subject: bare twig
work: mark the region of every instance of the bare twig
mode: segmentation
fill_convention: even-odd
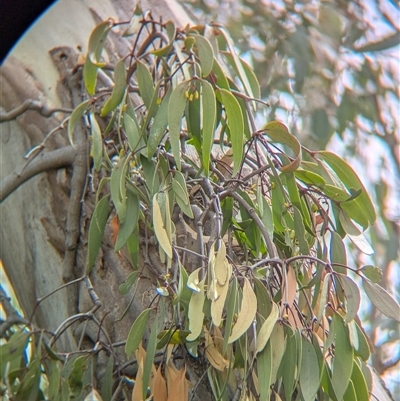
[[[45,171],[61,168],[72,164],[74,160],[75,151],[71,146],[67,146],[50,152],[45,152],[40,155],[25,168],[21,174],[14,172],[3,179],[0,184],[0,203],[4,200],[15,190],[26,181],[36,175]]]
[[[49,108],[47,105],[35,100],[27,99],[22,104],[8,112],[2,111],[0,113],[0,122],[10,121],[16,118],[28,110],[38,111],[43,117],[49,117],[53,114],[57,112],[70,113],[73,111],[67,108]]]

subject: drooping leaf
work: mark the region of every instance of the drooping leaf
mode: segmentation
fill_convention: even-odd
[[[151,50],[150,53],[151,53],[159,57],[167,56],[171,51],[174,45],[175,32],[176,32],[175,26],[173,22],[168,20],[165,24],[165,28],[167,32],[167,36],[168,36],[170,42],[168,43],[164,46],[158,49]]]
[[[218,89],[216,92],[217,97],[224,106],[226,111],[231,138],[233,158],[234,166],[232,175],[235,176],[238,172],[241,166],[242,161],[243,157],[244,131],[244,124],[240,106],[237,100],[234,95],[230,92],[224,89]]]
[[[339,234],[333,231],[331,232],[330,253],[330,259],[334,270],[339,273],[344,274],[348,273],[345,267],[347,264],[347,259],[345,246],[342,239]]]
[[[370,265],[364,265],[360,270],[363,274],[366,277],[373,283],[378,283],[382,280],[383,274],[382,269],[376,266]]]
[[[371,282],[367,279],[363,278],[363,286],[366,293],[373,304],[385,315],[390,318],[400,322],[400,306],[390,294],[383,288],[377,284]]]
[[[233,277],[231,282],[227,299],[226,304],[227,304],[226,309],[226,313],[227,313],[226,317],[225,324],[226,329],[225,330],[222,351],[225,354],[227,348],[232,326],[237,305],[237,300],[238,296],[237,292],[238,284],[236,277]]]
[[[86,269],[88,275],[89,274],[95,262],[100,248],[104,233],[105,226],[108,218],[109,206],[109,200],[107,196],[105,196],[97,203],[91,219],[89,228],[88,237],[87,267],[86,265]]]
[[[242,301],[236,322],[232,329],[228,342],[231,343],[241,337],[247,330],[253,322],[257,309],[257,299],[248,279],[244,276],[243,292]]]
[[[258,353],[257,360],[257,371],[259,380],[260,394],[260,401],[270,401],[270,391],[272,371],[272,349],[271,342],[267,342],[267,343],[263,350]]]
[[[147,155],[150,160],[153,156],[155,151],[160,144],[160,142],[165,134],[168,123],[168,107],[171,94],[171,91],[168,91],[161,103],[161,104],[156,114],[153,122],[150,129],[150,134],[147,143]]]
[[[129,158],[124,156],[123,156],[114,167],[111,174],[110,185],[111,198],[113,202],[118,215],[119,220],[120,224],[123,224],[126,218],[126,186],[125,179],[126,173],[128,166]]]
[[[320,385],[320,375],[318,361],[317,356],[315,350],[313,346],[306,338],[302,337],[302,353],[300,373],[300,387],[302,395],[305,401],[314,401],[317,392]]]
[[[125,60],[121,59],[117,64],[114,71],[114,87],[110,96],[102,108],[100,114],[101,118],[105,116],[115,109],[122,101],[124,97],[125,91],[127,86],[126,79]]]
[[[132,286],[136,281],[138,274],[139,276],[139,271],[132,271],[128,276],[124,281],[124,282],[119,285],[119,291],[121,295],[126,295],[129,291]]]
[[[192,341],[196,340],[199,336],[203,327],[203,322],[204,314],[203,309],[205,298],[204,286],[205,282],[205,278],[198,284],[199,292],[193,292],[189,304],[188,318],[189,320],[189,329],[191,332],[187,337],[187,341]]]
[[[158,319],[156,318],[151,326],[150,335],[147,342],[146,355],[143,367],[142,385],[143,387],[143,399],[146,399],[148,385],[151,389],[153,386],[153,381],[155,374],[155,368],[153,363],[156,351],[157,340],[158,326]]]
[[[125,346],[125,353],[129,359],[133,352],[137,349],[139,345],[142,340],[145,329],[146,328],[150,313],[152,309],[148,307],[148,309],[143,310],[140,314],[136,319],[132,325],[127,338]]]
[[[161,247],[168,257],[172,259],[172,250],[171,239],[168,233],[164,224],[164,220],[161,211],[160,205],[158,201],[158,194],[153,195],[153,224],[156,236],[159,243]]]
[[[287,164],[281,167],[282,172],[289,173],[297,170],[300,165],[301,161],[301,146],[297,138],[290,134],[288,129],[285,125],[278,121],[271,121],[264,126],[262,130],[275,142],[280,143],[287,146],[294,152],[295,156],[294,160]]]
[[[188,88],[189,84],[186,80],[178,85],[173,91],[170,98],[168,109],[168,115],[169,133],[172,151],[174,156],[176,165],[179,171],[181,168],[180,143],[180,139],[182,119],[186,104],[187,99],[186,98],[185,93]]]
[[[90,113],[89,118],[91,130],[91,155],[93,158],[93,163],[95,171],[100,171],[102,163],[103,147],[102,136],[100,128],[95,116],[94,113]]]
[[[75,148],[73,134],[76,126],[86,111],[91,101],[90,99],[81,103],[76,107],[72,113],[68,122],[68,137],[70,144]]]
[[[335,353],[332,370],[332,384],[338,399],[342,399],[349,383],[353,368],[353,349],[350,344],[348,330],[343,320],[340,315],[336,314],[334,316],[334,328],[336,341],[335,342]]]
[[[155,91],[154,87],[153,78],[150,71],[146,65],[143,62],[139,61],[137,63],[137,77],[139,88],[140,94],[146,107],[149,109]]]
[[[190,34],[189,38],[191,37],[195,39],[194,47],[197,48],[203,77],[207,77],[210,73],[212,69],[214,60],[214,54],[213,49],[209,41],[206,37],[200,35],[194,34]]]
[[[256,354],[262,351],[266,345],[271,335],[273,329],[279,317],[279,310],[278,306],[274,303],[272,303],[272,307],[271,312],[262,325],[259,332],[258,331],[256,346]]]
[[[356,283],[349,277],[345,275],[337,274],[336,277],[338,277],[340,282],[343,287],[344,292],[346,300],[346,313],[345,322],[348,323],[352,321],[357,315],[360,303],[361,298],[360,296],[360,292]]]
[[[212,147],[214,140],[215,131],[216,111],[216,100],[214,91],[210,83],[202,79],[201,83],[201,87],[202,129],[202,147],[203,159],[204,173],[208,176],[209,172],[210,156],[211,158]]]

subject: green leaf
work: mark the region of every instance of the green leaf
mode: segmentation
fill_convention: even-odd
[[[353,383],[356,395],[356,397],[357,401],[366,400],[370,399],[369,398],[369,393],[365,377],[359,365],[355,362],[353,366],[353,369],[351,379]]]
[[[300,386],[302,395],[305,401],[314,401],[317,392],[320,385],[320,374],[318,361],[317,356],[315,350],[313,346],[306,338],[302,336],[302,353],[300,373]]]
[[[221,27],[217,27],[218,31],[221,32],[225,39],[228,46],[229,51],[232,56],[233,60],[233,64],[235,69],[238,73],[239,78],[244,86],[245,92],[248,96],[252,98],[257,98],[253,92],[252,87],[247,76],[245,71],[241,60],[235,51],[234,47],[234,43],[226,29]]]
[[[363,361],[368,361],[369,358],[371,353],[368,341],[363,331],[354,319],[350,324],[354,326],[356,330],[358,340],[358,344],[357,347],[354,347],[354,351],[355,355],[360,357]]]
[[[366,293],[369,298],[376,308],[380,310],[384,315],[400,323],[400,306],[392,296],[383,288],[377,284],[371,282],[367,279],[363,278],[363,286]]]
[[[361,234],[361,232],[355,224],[350,219],[348,214],[344,210],[340,210],[339,213],[339,220],[345,232],[350,235],[357,236]],[[343,204],[342,202],[341,206],[342,208]]]
[[[272,303],[272,308],[271,312],[262,325],[257,335],[256,349],[254,353],[258,353],[262,351],[266,345],[271,335],[273,329],[279,317],[279,311],[278,306],[274,303]]]
[[[187,205],[191,204],[190,203],[189,199],[189,195],[187,191],[187,184],[184,176],[181,172],[177,171],[176,171],[174,175],[174,177],[172,181],[172,187],[176,195]]]
[[[97,203],[93,214],[90,223],[88,235],[88,245],[87,260],[87,264],[86,268],[87,274],[89,274],[97,258],[98,252],[100,248],[104,233],[104,231],[108,217],[109,207],[109,200],[107,196],[105,196]]]
[[[230,131],[232,147],[233,158],[233,162],[234,166],[232,175],[234,176],[238,173],[242,163],[243,155],[244,133],[243,135],[244,128],[244,124],[240,106],[236,98],[232,94],[232,93],[224,89],[218,89],[216,93],[217,97],[224,106],[225,108],[228,120],[228,126]]]
[[[168,110],[169,102],[171,95],[171,90],[169,90],[165,96],[155,116],[152,124],[150,130],[150,134],[147,143],[147,156],[150,160],[152,158],[163,137],[165,134],[168,123]]]
[[[294,390],[296,371],[298,371],[300,367],[297,364],[298,355],[299,350],[297,344],[294,331],[293,334],[288,333],[287,338],[286,350],[285,350],[278,373],[278,375],[280,371],[282,376],[284,387],[284,391],[286,399],[290,401]],[[287,330],[292,332],[292,329]]]
[[[134,271],[129,274],[129,275],[124,281],[124,282],[119,285],[119,293],[122,295],[126,295],[129,291],[132,286],[136,281],[137,278],[139,274],[139,271]]]
[[[203,323],[204,315],[203,309],[205,298],[204,283],[205,285],[205,277],[198,285],[199,291],[194,291],[191,296],[189,304],[188,316],[189,322],[189,329],[191,332],[187,337],[187,341],[191,342],[196,340],[199,336],[201,332],[203,327]]]
[[[189,81],[184,81],[177,85],[173,91],[170,100],[168,108],[168,115],[169,133],[172,152],[174,156],[176,165],[179,171],[181,168],[180,141],[182,119],[186,104],[187,100],[185,94],[185,93],[189,86]]]
[[[287,173],[297,170],[300,165],[301,161],[301,146],[299,142],[296,137],[289,133],[288,129],[285,125],[280,122],[276,121],[271,121],[264,126],[262,130],[275,142],[280,143],[289,147],[293,151],[295,155],[295,159],[291,162],[281,167],[281,171]]]
[[[195,34],[191,34],[189,37],[195,38],[195,48],[197,48],[203,77],[207,77],[210,73],[212,69],[214,60],[214,54],[213,49],[208,39],[203,36]]]
[[[155,355],[157,342],[158,326],[158,320],[159,319],[155,318],[150,331],[150,335],[147,344],[146,352],[146,356],[143,368],[142,387],[143,385],[143,400],[145,400],[152,368],[153,368],[153,364]]]
[[[86,111],[91,101],[90,99],[81,103],[76,107],[72,113],[68,122],[68,136],[70,144],[75,148],[74,142],[73,139],[73,133],[76,126]]]
[[[230,86],[227,78],[224,73],[224,71],[220,64],[216,58],[214,58],[213,65],[213,73],[215,74],[216,78],[216,84],[218,87],[226,90],[230,90]]]
[[[345,267],[343,267],[347,265],[347,259],[345,246],[341,237],[336,232],[332,231],[331,233],[330,252],[330,258],[333,269],[337,272],[346,275],[347,271]],[[336,265],[336,263],[340,264],[344,266]]]
[[[302,216],[301,213],[296,206],[293,206],[294,218],[294,228],[299,247],[300,253],[304,255],[308,255],[309,253],[309,247],[308,243],[306,239],[306,234]]]
[[[257,372],[259,380],[260,394],[260,401],[270,401],[270,391],[272,368],[272,350],[271,344],[272,343],[268,342],[263,350],[258,354],[257,359]]]
[[[134,230],[137,224],[139,215],[139,196],[134,192],[128,189],[127,193],[126,208],[126,219],[120,225],[114,251],[117,252],[123,247]]]
[[[341,401],[349,383],[353,368],[353,349],[350,344],[348,330],[342,318],[338,314],[334,314],[334,327],[336,339],[335,344],[335,352],[332,371],[332,384],[338,399]]]
[[[336,276],[339,280],[343,288],[346,300],[346,311],[345,322],[348,323],[352,321],[357,315],[360,303],[361,298],[360,297],[360,292],[356,283],[349,277],[345,275],[340,274],[336,274]]]
[[[89,117],[91,132],[91,155],[93,158],[94,168],[96,172],[100,171],[102,163],[103,146],[101,130],[94,114],[90,112]]]
[[[84,64],[83,71],[83,76],[86,89],[89,95],[93,96],[95,92],[97,77],[97,72],[99,67],[102,67],[106,64],[100,61],[101,56],[105,41],[110,30],[112,26],[112,24],[110,20],[101,23],[95,27],[90,36],[88,46],[88,53]]]
[[[216,100],[214,91],[212,85],[203,79],[201,82],[201,102],[202,114],[201,112],[202,120],[202,149],[203,163],[205,175],[209,176],[209,170],[210,160],[214,138],[215,133],[216,111]]]
[[[378,283],[382,280],[383,274],[382,269],[376,266],[370,265],[364,265],[360,270],[366,278],[367,278],[373,283]]]
[[[88,364],[88,358],[85,356],[79,356],[74,361],[72,370],[68,378],[68,382],[71,394],[75,397],[79,396],[83,388],[83,376],[84,372],[87,368]]]
[[[133,153],[139,149],[143,149],[146,145],[143,139],[142,132],[141,134],[140,128],[136,119],[132,118],[128,113],[123,113],[123,123],[125,134],[128,140],[129,145]]]
[[[367,240],[364,234],[361,234],[356,236],[350,235],[348,235],[349,238],[358,249],[362,252],[368,255],[370,255],[374,254],[374,250],[373,249]]]
[[[101,388],[102,400],[105,401],[111,401],[112,397],[113,381],[114,359],[114,356],[111,354],[108,359],[105,372],[103,377],[101,381]]]
[[[132,325],[127,338],[125,346],[125,353],[129,359],[133,352],[137,349],[139,345],[142,340],[143,336],[149,317],[149,315],[152,309],[148,307],[148,309],[143,310]]]
[[[164,220],[162,216],[160,205],[158,202],[158,196],[156,193],[153,198],[153,223],[155,234],[160,245],[162,249],[168,257],[172,259],[172,250],[171,239],[168,234],[168,233],[164,224]]]
[[[302,161],[301,166],[304,167],[304,170],[300,168],[295,171],[294,173],[296,177],[297,178],[303,182],[309,185],[313,185],[319,188],[325,186],[326,182],[322,176],[306,169],[307,165],[303,162]]]
[[[137,63],[137,77],[139,88],[140,94],[147,109],[149,109],[151,104],[152,99],[155,91],[153,80],[151,73],[147,66],[143,62],[139,61]]]
[[[117,212],[119,219],[120,224],[123,224],[126,218],[126,189],[125,178],[129,160],[129,158],[125,157],[121,157],[117,164],[113,169],[111,174],[110,185],[111,198],[113,202]]]
[[[107,100],[101,110],[100,116],[103,117],[112,111],[120,104],[124,97],[125,91],[127,87],[126,78],[125,60],[121,59],[117,64],[114,71],[114,87],[112,91],[111,95]]]
[[[357,189],[361,188],[362,192],[355,200],[357,200],[370,224],[374,223],[376,219],[376,214],[375,209],[371,200],[365,188],[355,172],[345,161],[335,154],[331,152],[327,151],[319,151],[318,154],[335,172],[344,185],[349,189]],[[350,213],[350,217],[352,217]]]
[[[230,334],[237,305],[238,291],[237,292],[238,284],[236,277],[233,277],[230,286],[226,302],[226,318],[225,325],[226,329],[225,330],[222,351],[223,356],[226,351]]]
[[[160,49],[151,50],[150,53],[155,55],[159,57],[166,56],[170,53],[174,45],[175,33],[176,29],[174,23],[171,21],[167,21],[165,24],[166,31],[170,42],[163,47],[159,48]]]
[[[49,369],[50,367],[50,372],[46,371],[49,382],[48,391],[48,399],[51,400],[55,400],[59,394],[60,384],[60,380],[61,374],[60,369],[60,364],[57,360],[52,360],[48,362]]]
[[[344,395],[343,396],[343,401],[357,401],[357,398],[353,382],[350,380],[348,384],[347,388]]]

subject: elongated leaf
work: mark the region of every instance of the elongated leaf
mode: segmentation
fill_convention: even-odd
[[[302,354],[300,374],[300,386],[302,395],[305,401],[314,401],[317,392],[320,384],[320,375],[318,361],[317,356],[315,350],[313,346],[306,338],[302,337]]]
[[[201,112],[202,120],[202,146],[203,160],[204,172],[208,177],[209,171],[209,167],[212,148],[214,140],[215,129],[216,115],[216,100],[214,91],[210,83],[202,79],[201,84],[201,100],[202,114]]]
[[[143,390],[143,398],[145,401],[148,386],[150,383],[150,387],[152,387],[151,378],[152,372],[155,376],[155,368],[153,364],[156,350],[157,339],[158,327],[158,319],[156,318],[153,323],[150,331],[150,335],[147,344],[145,361],[144,361],[142,382]]]
[[[105,116],[116,108],[120,104],[123,99],[127,85],[126,80],[125,60],[121,59],[117,64],[114,71],[114,87],[110,97],[109,97],[104,105],[101,110],[100,116],[104,117]]]
[[[333,265],[333,269],[337,272],[343,274],[348,273],[345,267],[347,264],[347,258],[345,246],[342,239],[339,234],[335,232],[331,232],[330,253],[330,258]],[[341,264],[342,266],[336,265],[335,263]]]
[[[110,187],[111,197],[117,212],[119,219],[120,224],[123,224],[126,218],[126,192],[125,177],[127,169],[127,162],[130,160],[126,157],[121,157],[117,164],[114,168],[111,174]]]
[[[125,346],[125,353],[129,359],[132,354],[139,346],[143,337],[144,332],[148,321],[149,315],[152,309],[148,307],[148,309],[143,310],[132,325],[128,335],[127,340]]]
[[[108,218],[109,206],[109,200],[107,196],[105,196],[98,202],[96,206],[90,222],[89,230],[88,235],[88,243],[87,264],[86,268],[87,274],[89,274],[95,262],[100,248],[104,233],[105,226]]]
[[[156,114],[153,122],[150,129],[150,134],[147,143],[147,155],[149,159],[153,157],[155,151],[159,145],[162,139],[165,134],[168,123],[168,110],[169,102],[172,92],[168,91],[163,100]]]
[[[364,234],[361,234],[356,236],[350,235],[348,235],[349,239],[353,242],[354,246],[355,244],[359,250],[367,255],[371,255],[375,253],[372,247],[366,239]]]
[[[377,284],[372,283],[367,279],[363,278],[363,286],[369,298],[374,305],[385,315],[390,318],[400,322],[400,306],[390,294],[383,288]]]
[[[349,383],[353,368],[353,349],[350,344],[348,331],[342,318],[338,314],[334,314],[334,328],[336,340],[335,343],[335,354],[333,362],[332,377],[332,384],[338,399],[341,400]]]
[[[143,62],[139,61],[137,63],[137,77],[140,93],[141,96],[146,107],[149,109],[154,92],[154,87],[153,78],[150,71],[146,65]]]
[[[306,234],[303,219],[301,213],[297,208],[298,207],[293,206],[294,216],[294,226],[295,232],[298,242],[300,252],[304,255],[308,255],[309,253],[309,247],[308,243],[306,239]]]
[[[270,391],[271,380],[272,370],[272,350],[271,343],[267,341],[267,343],[263,350],[258,353],[257,360],[257,371],[259,380],[260,394],[260,401],[269,401],[270,399],[269,395]]]
[[[297,170],[300,165],[301,161],[301,146],[297,138],[290,134],[288,129],[285,125],[280,122],[276,121],[271,121],[265,125],[263,129],[270,138],[275,142],[283,144],[291,148],[295,155],[295,159],[291,162],[281,167],[281,171],[289,173]]]
[[[369,393],[367,384],[363,373],[358,363],[354,363],[353,368],[351,379],[353,383],[356,395],[357,401],[360,400],[368,400],[369,398]]]
[[[177,171],[176,171],[173,178],[172,187],[176,195],[181,198],[184,203],[188,205],[190,204],[189,195],[187,189],[187,184],[184,176],[181,172]]]
[[[317,154],[334,170],[338,177],[348,189],[357,189],[361,188],[362,190],[361,194],[356,198],[361,206],[364,213],[370,224],[374,223],[376,219],[376,214],[375,209],[371,200],[365,188],[355,172],[345,161],[335,154],[331,152],[327,151],[321,151]],[[348,215],[352,218],[351,214]]]
[[[278,306],[274,303],[272,303],[272,309],[270,314],[267,318],[262,325],[260,330],[257,336],[256,354],[257,353],[262,351],[266,345],[271,335],[273,329],[279,317],[279,310]]]
[[[145,143],[142,136],[138,123],[136,119],[132,118],[130,114],[124,112],[123,119],[123,124],[126,136],[128,140],[129,146],[134,153],[137,149],[141,149],[145,148]]]
[[[73,139],[73,133],[76,126],[86,111],[91,101],[90,99],[83,102],[76,107],[72,113],[68,122],[68,137],[70,144],[74,147],[75,147]]]
[[[168,257],[172,259],[172,250],[171,239],[169,235],[164,224],[164,219],[163,219],[160,206],[158,202],[158,196],[156,193],[153,198],[153,224],[156,236],[159,243],[161,247]]]
[[[117,252],[123,247],[134,230],[138,221],[139,213],[139,199],[136,193],[130,190],[127,191],[126,212],[126,218],[124,222],[120,224],[120,225],[114,251]]]
[[[304,170],[300,168],[295,171],[294,173],[296,177],[297,178],[303,182],[309,185],[314,185],[317,187],[323,187],[326,183],[326,182],[322,176],[318,174],[311,171],[307,170],[307,166],[309,166],[303,162],[302,161],[301,166],[304,167]]]
[[[168,109],[168,115],[169,133],[172,151],[174,156],[176,165],[179,171],[181,168],[180,143],[180,139],[181,127],[182,119],[186,104],[187,99],[186,98],[185,93],[189,85],[188,81],[184,81],[179,84],[173,91],[170,98]]]
[[[91,130],[91,155],[93,158],[93,162],[95,171],[100,171],[102,163],[103,145],[102,140],[102,136],[100,128],[95,116],[94,113],[90,113],[89,118]]]
[[[360,269],[364,276],[368,278],[372,283],[378,283],[382,280],[383,274],[382,269],[376,266],[370,265],[365,265]]]
[[[188,318],[189,320],[189,329],[191,332],[187,337],[187,341],[192,341],[196,340],[199,336],[203,327],[203,322],[204,314],[203,309],[205,298],[204,286],[205,282],[205,278],[198,284],[199,290],[198,292],[193,292],[189,304]]]
[[[176,31],[174,23],[171,21],[167,21],[165,24],[166,31],[170,42],[165,45],[165,46],[159,49],[152,50],[149,52],[159,57],[166,56],[170,53],[174,45],[174,40]]]
[[[257,299],[248,279],[244,276],[243,292],[242,301],[241,305],[235,325],[234,325],[228,341],[230,344],[242,336],[247,330],[253,322],[256,314],[257,308]]]
[[[191,34],[189,37],[195,38],[195,48],[197,48],[203,77],[207,77],[210,73],[212,69],[214,60],[214,54],[213,49],[209,41],[206,37],[199,35],[195,34]]]
[[[229,91],[222,89],[218,89],[216,93],[220,101],[224,106],[226,111],[231,138],[233,158],[234,165],[233,170],[233,177],[238,173],[241,166],[243,157],[244,131],[244,124],[240,106],[236,98]]]
[[[341,284],[342,284],[346,299],[346,313],[345,322],[348,323],[352,321],[357,315],[360,303],[361,298],[360,297],[360,292],[356,283],[349,277],[345,275],[337,274],[336,277],[338,277]]]
[[[331,273],[327,273],[325,277],[323,283],[320,293],[319,301],[319,305],[316,317],[320,323],[324,312],[327,301],[328,295],[331,276]]]
[[[223,342],[222,353],[225,354],[228,345],[228,341],[230,336],[231,330],[236,309],[237,298],[238,296],[237,291],[238,283],[236,277],[233,277],[230,286],[229,293],[227,299],[226,315],[224,340]]]

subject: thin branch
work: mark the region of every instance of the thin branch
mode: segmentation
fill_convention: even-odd
[[[50,152],[43,153],[39,156],[26,167],[21,174],[14,172],[10,174],[1,181],[0,186],[0,203],[4,200],[14,191],[27,180],[40,173],[50,170],[56,169],[67,166],[72,165],[75,155],[75,151],[71,146],[67,146]]]
[[[50,108],[45,104],[41,102],[30,99],[26,99],[22,104],[8,112],[0,111],[0,122],[4,122],[13,120],[28,110],[38,111],[43,117],[49,117],[53,114],[57,112],[70,113],[73,111],[67,108]]]

